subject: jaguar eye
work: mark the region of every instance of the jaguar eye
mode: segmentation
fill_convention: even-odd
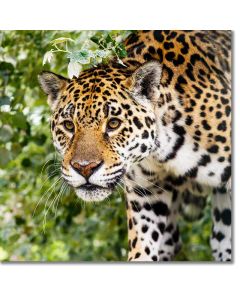
[[[64,128],[69,131],[72,132],[73,132],[75,127],[73,122],[69,121],[64,121],[63,124]]]
[[[116,118],[113,118],[109,120],[107,124],[107,130],[111,131],[112,130],[117,130],[115,129],[119,128],[120,124],[121,124],[121,120],[120,120]]]

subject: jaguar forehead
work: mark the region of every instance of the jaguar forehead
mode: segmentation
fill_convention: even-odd
[[[63,109],[62,114],[63,117],[73,117],[75,110],[75,105],[72,103],[67,104]]]

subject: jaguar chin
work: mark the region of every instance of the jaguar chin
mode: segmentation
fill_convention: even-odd
[[[112,194],[114,188],[107,188],[91,184],[87,184],[74,188],[75,190],[76,195],[83,200],[87,202],[95,201],[98,202],[102,201]]]

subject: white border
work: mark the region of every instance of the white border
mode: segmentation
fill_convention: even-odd
[[[239,16],[237,6],[237,0],[202,0],[198,1],[188,0],[140,0],[136,1],[124,0],[98,0],[90,0],[86,1],[80,0],[45,0],[37,1],[23,0],[19,1],[15,0],[6,0],[1,2],[1,8],[0,28],[5,30],[18,29],[61,29],[65,30],[96,29],[157,29],[155,28],[167,29],[236,29]]]
[[[159,265],[139,264],[86,264],[20,264],[0,265],[0,298],[5,300],[20,299],[26,300],[31,299],[37,300],[54,299],[126,299],[192,299],[196,300],[209,299],[237,299],[239,292],[240,265],[239,252],[239,230],[240,226],[239,207],[239,164],[238,160],[240,141],[239,135],[240,121],[239,88],[240,81],[239,74],[239,60],[238,56],[240,52],[239,35],[235,30],[234,37],[234,82],[237,86],[233,85],[234,105],[234,150],[235,156],[234,213],[234,263],[226,265],[220,264],[199,264],[195,263],[187,264],[180,263]],[[73,29],[77,30],[90,29],[227,29],[236,30],[239,26],[239,10],[235,5],[238,1],[183,0],[175,1],[152,1],[148,0],[142,1],[106,1],[100,0],[96,2],[89,0],[84,4],[82,0],[34,1],[20,0],[22,1],[2,0],[1,7],[0,28],[5,30],[18,29]]]

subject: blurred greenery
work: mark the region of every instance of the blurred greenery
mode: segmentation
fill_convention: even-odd
[[[49,120],[50,112],[46,102],[46,97],[40,90],[37,80],[37,76],[43,69],[52,71],[67,76],[67,67],[69,63],[69,54],[56,52],[51,59],[51,66],[48,62],[43,66],[44,55],[51,50],[50,42],[61,37],[70,38],[75,41],[75,48],[84,49],[95,51],[101,37],[123,37],[129,32],[125,31],[103,31],[99,32],[89,31],[1,31],[0,36],[0,261],[125,261],[127,256],[127,231],[125,205],[121,195],[121,191],[117,191],[107,200],[101,203],[86,204],[78,199],[70,189],[66,190],[59,179],[59,161],[51,141],[49,126]],[[190,223],[180,220],[181,233],[184,244],[182,251],[177,256],[176,260],[212,260],[208,243],[210,231],[210,210],[208,206],[203,217],[200,221]],[[115,43],[112,47],[114,54],[118,53],[120,58],[125,55],[124,49],[119,43]],[[87,68],[91,62],[87,60],[83,68]],[[85,42],[94,36],[92,44]],[[56,198],[60,191],[61,197]]]

